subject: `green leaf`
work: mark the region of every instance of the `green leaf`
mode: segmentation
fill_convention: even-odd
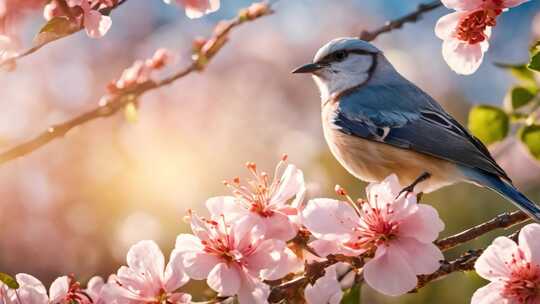
[[[7,286],[12,289],[18,289],[19,287],[19,285],[15,279],[11,276],[5,273],[1,273],[0,271],[0,281],[4,283]]]
[[[71,20],[66,17],[55,17],[50,20],[41,28],[39,32],[34,38],[34,45],[39,46],[43,45],[68,35],[77,31],[80,29],[80,26]]]
[[[527,68],[527,64],[512,64],[498,63],[494,63],[497,67],[505,69],[509,71],[516,79],[520,81],[522,85],[532,89],[537,87],[537,85],[534,76],[534,72]]]
[[[540,72],[540,51],[539,51],[534,55],[532,56],[531,60],[528,65],[528,68],[535,71]]]
[[[532,156],[533,156],[538,160],[540,160],[540,125],[536,124],[532,124],[534,125],[526,126],[522,127],[518,132],[518,137],[525,145],[528,149]]]
[[[340,304],[360,304],[360,300],[361,284],[355,284],[349,289],[345,292],[341,301]]]
[[[501,140],[507,136],[509,129],[509,117],[504,111],[497,107],[486,105],[480,105],[472,108],[469,114],[469,122],[468,126],[471,132],[485,144],[488,145]]]
[[[523,87],[515,86],[508,92],[505,99],[505,103],[510,110],[515,110],[520,108],[526,105],[530,102],[535,98],[536,92],[532,92],[530,89]]]

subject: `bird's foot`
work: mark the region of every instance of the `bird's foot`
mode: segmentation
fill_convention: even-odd
[[[414,188],[420,183],[425,181],[431,177],[431,174],[428,172],[424,172],[419,176],[409,185],[403,188],[399,193],[397,197],[398,197],[403,193],[405,193],[414,192]]]

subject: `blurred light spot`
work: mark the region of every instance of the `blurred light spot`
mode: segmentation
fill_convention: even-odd
[[[127,252],[132,245],[141,240],[156,240],[158,243],[162,235],[162,228],[160,222],[156,217],[144,212],[134,212],[123,220],[115,232],[115,239],[112,247],[113,255],[120,260],[124,260]]]

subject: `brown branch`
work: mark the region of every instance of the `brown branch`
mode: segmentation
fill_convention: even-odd
[[[116,113],[145,93],[162,87],[170,84],[179,79],[184,77],[193,72],[202,71],[216,54],[220,51],[227,41],[229,33],[236,27],[246,22],[255,20],[259,18],[273,13],[270,7],[262,3],[255,3],[250,8],[241,10],[237,17],[227,21],[223,21],[219,23],[210,39],[208,39],[192,59],[191,63],[187,66],[164,79],[159,81],[149,81],[139,84],[128,90],[121,91],[113,95],[105,95],[102,100],[107,100],[106,104],[101,104],[96,108],[67,121],[50,127],[39,135],[0,154],[0,165],[9,161],[28,154],[40,148],[54,139],[61,137],[74,128],[81,125],[98,118],[107,117]]]
[[[303,290],[310,283],[314,283],[316,280],[324,275],[324,269],[338,262],[346,262],[356,269],[363,267],[365,258],[369,258],[374,253],[369,253],[358,257],[349,257],[338,255],[329,256],[327,260],[306,264],[305,274],[283,283],[272,287],[271,293],[269,299],[270,303],[277,303],[285,299],[290,299],[298,296],[298,292]],[[483,223],[446,238],[436,241],[435,244],[443,251],[448,250],[462,244],[475,239],[487,233],[500,228],[507,228],[526,221],[531,218],[522,211],[514,211],[514,212],[501,214]],[[442,261],[439,269],[435,272],[429,275],[422,275],[418,276],[418,283],[416,288],[413,292],[425,286],[430,282],[443,277],[454,272],[473,270],[474,264],[483,251],[482,249],[468,251],[458,258],[451,261]],[[298,245],[302,247],[306,245],[309,237],[304,230],[302,235],[297,236],[294,240],[298,240]],[[515,241],[517,239],[518,231],[508,236]]]
[[[416,22],[420,19],[422,15],[435,9],[443,5],[440,0],[436,0],[425,4],[420,4],[416,10],[402,17],[386,22],[385,25],[372,31],[362,31],[359,36],[360,39],[367,41],[372,41],[382,34],[398,29],[402,28],[406,23],[411,23]]]
[[[10,57],[3,59],[0,63],[0,69],[13,67],[17,62],[19,60],[23,58],[36,52],[45,46],[52,42],[72,35],[82,30],[83,26],[78,24],[77,27],[71,30],[63,36],[43,42],[38,43],[29,48]],[[120,0],[112,7],[104,8],[98,11],[102,14],[108,15],[115,9],[127,1],[128,0]]]
[[[304,275],[293,279],[276,286],[272,287],[270,295],[268,299],[270,303],[278,303],[284,300],[288,299],[288,300],[296,298],[308,284],[313,283],[325,274],[325,268],[330,266],[339,262],[344,262],[349,264],[355,268],[361,268],[364,264],[364,258],[373,254],[369,252],[358,257],[352,257],[341,255],[328,255],[327,260],[315,262],[305,265],[305,270]]]
[[[452,273],[457,272],[469,271],[474,270],[474,265],[477,260],[485,249],[477,249],[475,250],[470,250],[465,253],[458,258],[452,261],[448,262],[446,261],[442,262],[440,268],[435,272],[429,275],[422,275],[418,276],[418,283],[416,289],[411,292],[414,292],[428,284],[430,282],[446,276]],[[517,231],[507,236],[509,238],[516,242],[518,241],[519,231]]]
[[[418,281],[416,289],[413,292],[425,286],[430,282],[443,277],[454,272],[468,271],[474,269],[474,265],[476,261],[483,251],[483,249],[477,249],[468,251],[457,259],[450,261],[446,261],[442,262],[440,268],[435,272],[429,275],[422,275],[418,276]]]
[[[515,211],[511,213],[503,213],[488,221],[456,234],[437,241],[435,243],[443,252],[466,242],[473,240],[493,230],[501,228],[508,228],[514,225],[530,220],[530,217],[522,211]]]

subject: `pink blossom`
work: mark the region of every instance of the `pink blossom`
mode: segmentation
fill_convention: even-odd
[[[106,302],[103,295],[103,291],[106,284],[102,278],[98,276],[94,276],[88,281],[87,286],[85,293],[92,299],[92,303],[95,304],[106,304]]]
[[[298,225],[295,221],[299,206],[303,200],[306,190],[302,171],[291,164],[286,167],[283,173],[281,172],[286,163],[286,156],[284,156],[275,169],[273,180],[271,182],[267,173],[258,171],[254,163],[247,163],[248,169],[254,178],[247,182],[247,186],[241,185],[239,177],[230,182],[224,182],[232,191],[235,196],[227,196],[211,198],[206,203],[212,218],[216,219],[222,214],[226,214],[229,219],[238,218],[248,215],[254,216],[259,221],[259,225],[264,228],[265,237],[287,241],[295,237],[298,231]]]
[[[117,0],[66,0],[66,3],[71,10],[69,18],[76,18],[85,29],[88,36],[92,38],[101,38],[106,34],[112,25],[112,21],[110,17],[101,14],[99,10],[105,8],[114,6]],[[46,5],[44,9],[44,17],[48,20],[59,16],[63,16],[65,12],[60,7],[56,0],[53,0]]]
[[[316,199],[309,201],[302,213],[303,223],[317,239],[309,244],[321,257],[331,254],[340,254],[356,256],[369,250],[375,250],[375,256],[367,262],[364,268],[364,278],[369,285],[382,293],[394,296],[406,293],[416,286],[418,274],[429,274],[438,269],[440,261],[443,257],[439,249],[432,243],[445,226],[439,218],[436,210],[431,206],[417,203],[416,196],[410,193],[403,193],[398,196],[401,188],[395,175],[391,175],[379,184],[373,183],[367,187],[368,201],[359,201],[360,207],[352,201],[348,203],[330,199]]]
[[[154,71],[161,69],[172,61],[173,55],[169,50],[161,48],[161,49],[156,50],[152,58],[145,60],[138,60],[130,67],[124,70],[121,76],[118,80],[112,82],[109,87],[109,91],[113,93],[118,90],[123,90],[151,80],[151,77]]]
[[[21,273],[14,276],[19,285],[17,291],[9,289],[0,282],[0,303],[11,304],[24,304],[28,303],[35,304],[46,304],[50,303],[59,304],[70,304],[74,301],[80,304],[89,304],[93,303],[91,299],[81,288],[79,283],[73,277],[67,276],[60,277],[53,281],[49,290],[49,297],[47,294],[47,290],[39,280],[30,275]]]
[[[489,49],[489,41],[491,28],[495,26],[497,17],[504,11],[511,7],[516,6],[529,0],[446,0],[442,3],[449,8],[455,9],[456,12],[441,17],[438,21],[435,27],[435,32],[438,37],[443,40],[442,53],[445,60],[452,70],[459,74],[469,75],[475,72],[482,62],[484,54]]]
[[[19,287],[16,291],[9,288],[0,281],[0,303],[7,304],[20,304],[24,303],[41,304],[45,304],[49,303],[49,301],[46,289],[40,281],[34,277],[28,274],[20,273],[15,276],[16,281],[19,285]]]
[[[324,276],[320,277],[313,285],[309,284],[305,289],[304,294],[307,304],[339,304],[343,296],[343,292],[339,281],[338,280],[338,275],[336,269],[339,265],[344,263],[337,263],[325,268],[325,272]]]
[[[183,269],[181,258],[176,252],[172,253],[168,264],[165,266],[164,256],[158,246],[154,241],[145,240],[137,243],[130,248],[127,255],[127,266],[122,266],[118,271],[115,277],[114,275],[101,292],[106,303],[136,304],[167,303],[176,304],[191,303],[191,295],[176,290],[182,286],[189,280]]]
[[[474,294],[471,301],[472,304],[508,304],[529,303],[531,304],[540,302],[540,270],[540,225],[535,223],[523,227],[519,235],[518,244],[506,237],[497,237],[490,246],[484,251],[475,264],[475,268],[478,274],[491,282],[487,285],[477,290]]]
[[[253,217],[247,216],[231,222],[226,220],[223,214],[219,220],[208,220],[200,218],[190,212],[191,226],[194,235],[186,234],[179,235],[176,242],[175,251],[181,255],[185,269],[189,277],[196,280],[206,279],[207,285],[221,296],[232,296],[237,295],[240,303],[266,303],[270,291],[269,287],[261,281],[265,279],[272,280],[281,278],[289,272],[289,263],[293,254],[283,241],[272,239],[265,239],[262,231]]]
[[[217,11],[220,7],[220,0],[175,0],[177,4],[184,6],[186,14],[189,18],[198,18],[210,13]],[[173,0],[164,0],[164,1],[170,5]]]

